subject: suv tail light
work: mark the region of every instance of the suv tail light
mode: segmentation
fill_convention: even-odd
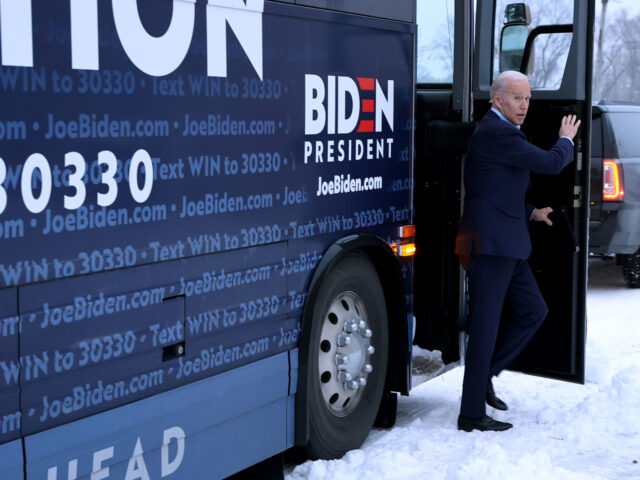
[[[620,202],[624,200],[624,184],[622,172],[622,167],[619,161],[615,159],[605,159],[603,162],[603,201],[616,202]]]

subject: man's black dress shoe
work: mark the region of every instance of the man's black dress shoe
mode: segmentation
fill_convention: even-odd
[[[486,415],[480,418],[475,418],[459,415],[458,420],[458,429],[463,431],[470,432],[473,430],[486,431],[502,431],[510,429],[513,425],[509,423],[497,421]]]
[[[486,402],[489,406],[499,410],[506,411],[508,408],[505,402],[504,402],[496,396],[495,392],[493,388],[491,380],[489,380],[487,385]]]

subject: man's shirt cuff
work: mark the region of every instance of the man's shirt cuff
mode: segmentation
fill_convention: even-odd
[[[574,144],[574,143],[572,139],[570,137],[566,136],[562,136],[559,138],[565,138],[569,140],[572,144],[573,146]]]

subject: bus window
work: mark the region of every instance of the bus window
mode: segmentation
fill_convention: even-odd
[[[528,75],[532,89],[549,89],[554,90],[560,87],[567,59],[572,37],[572,33],[557,33],[552,34],[542,33],[536,36],[533,41],[531,59],[524,73]],[[526,28],[530,33],[538,26],[554,26],[571,24],[573,20],[573,2],[569,0],[561,0],[551,3],[538,0],[526,2],[530,10],[531,23],[525,26],[521,26],[517,28]],[[508,5],[514,5],[513,0],[497,0],[496,4],[494,28],[494,37],[495,41],[493,63],[493,79],[502,71],[512,69],[519,70],[519,61],[511,62],[505,62],[505,57],[500,62],[500,43],[503,39],[503,50],[509,39],[503,38],[502,30],[507,20],[505,16],[505,10]],[[523,49],[524,45],[519,48]]]
[[[454,33],[454,0],[441,0],[437,2],[418,2],[417,11],[418,37],[417,62],[417,84],[451,84],[453,79]]]

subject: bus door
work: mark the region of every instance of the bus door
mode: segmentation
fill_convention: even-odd
[[[505,0],[477,0],[475,48],[473,63],[473,121],[479,121],[489,108],[489,90],[493,79],[503,70],[519,70],[528,76],[531,86],[532,96],[527,117],[522,129],[530,142],[544,149],[550,149],[557,140],[561,119],[566,114],[576,114],[582,123],[574,140],[575,146],[574,160],[558,176],[532,174],[527,201],[537,207],[551,206],[554,210],[554,226],[532,224],[530,228],[533,246],[530,263],[549,309],[549,314],[534,338],[510,368],[547,377],[583,383],[586,328],[586,300],[588,213],[593,27],[595,6],[593,0],[529,0],[526,4]],[[506,306],[503,316],[514,315]]]
[[[461,359],[460,331],[464,312],[463,296],[464,278],[454,251],[455,241],[461,210],[461,167],[473,125],[470,121],[470,57],[472,38],[471,18],[472,2],[468,0],[439,0],[435,2],[418,2],[416,19],[418,27],[416,54],[416,129],[414,179],[414,197],[417,251],[414,260],[414,298],[413,311],[416,318],[414,344],[422,349],[441,352],[441,355],[413,355],[413,385],[426,380],[445,368],[459,363]]]

